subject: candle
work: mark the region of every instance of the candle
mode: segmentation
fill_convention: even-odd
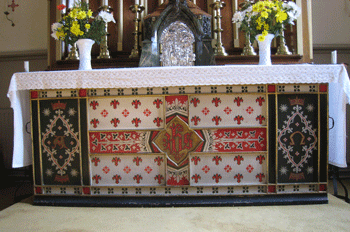
[[[73,8],[75,0],[68,0],[68,7],[69,9]]]
[[[63,4],[63,5],[67,6],[66,1],[67,0],[61,0],[61,4]],[[63,14],[67,13],[66,12],[66,8],[65,8],[60,12]]]
[[[337,64],[337,50],[335,50],[331,52],[331,64]]]
[[[140,4],[139,0],[135,0],[135,5],[140,5]]]
[[[108,0],[104,0],[104,6],[108,6]]]
[[[24,61],[24,70],[25,72],[29,72],[29,61]]]

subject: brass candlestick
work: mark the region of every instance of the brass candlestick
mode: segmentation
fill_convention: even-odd
[[[241,55],[244,56],[253,55],[257,55],[251,43],[250,38],[250,34],[251,33],[247,32],[245,34],[245,45],[243,49],[243,51]]]
[[[287,45],[286,44],[284,36],[284,30],[282,27],[282,30],[280,38],[280,44],[277,49],[276,55],[290,55],[292,54],[289,50]]]
[[[77,47],[75,43],[72,45],[68,45],[70,44],[66,45],[69,47],[67,47],[69,51],[67,57],[66,56],[65,60],[79,60],[79,56]],[[62,18],[64,15],[68,15],[71,10],[72,9],[68,9],[65,14],[62,14]]]
[[[134,13],[135,13],[135,17],[133,21],[134,21],[135,25],[135,29],[133,33],[135,42],[130,56],[128,57],[131,58],[138,58],[140,54],[139,39],[140,34],[141,34],[140,30],[139,23],[141,20],[141,13],[145,8],[144,6],[136,4],[132,5],[128,8]]]
[[[109,53],[108,46],[108,23],[105,23],[106,29],[106,35],[103,36],[100,45],[100,53],[97,59],[109,59],[111,58]],[[100,7],[99,6],[99,11],[105,11],[109,13],[111,13],[113,10],[110,6],[104,5]]]
[[[75,43],[73,44],[75,45],[71,45],[71,47],[67,57],[66,56],[66,60],[79,60],[79,56],[77,51],[77,47]]]
[[[223,30],[221,27],[221,21],[222,17],[221,13],[221,9],[225,7],[226,5],[224,1],[219,0],[210,5],[214,10],[215,10],[216,14],[214,17],[216,20],[216,29],[213,31],[218,34],[217,35],[216,46],[214,50],[214,54],[217,56],[225,56],[229,55],[225,52],[225,49],[222,42],[222,34]]]

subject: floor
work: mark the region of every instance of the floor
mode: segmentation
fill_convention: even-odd
[[[20,201],[33,195],[33,187],[30,174],[30,170],[23,170],[21,177],[17,176],[12,176],[10,175],[0,189],[0,211]],[[344,188],[337,181],[338,196],[344,196],[345,194]],[[333,195],[334,193],[333,180],[329,180],[328,192]],[[346,187],[350,193],[350,178],[341,180]],[[22,177],[24,172],[25,178]]]

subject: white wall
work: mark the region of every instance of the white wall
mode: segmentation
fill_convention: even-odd
[[[5,7],[7,4],[13,2],[10,0],[0,0],[0,53],[4,52],[21,51],[40,50],[47,49],[48,35],[48,0],[14,0],[20,7],[16,7],[14,12],[12,12],[11,8]],[[9,18],[14,20],[15,27],[11,27],[11,22],[6,19],[6,15],[3,13],[6,9],[10,13]]]
[[[315,45],[326,44],[346,44],[350,45],[350,10],[346,6],[346,2],[349,2],[349,0],[312,0],[312,8],[313,38],[313,42]]]

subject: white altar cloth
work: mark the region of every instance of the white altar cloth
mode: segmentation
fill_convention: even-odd
[[[246,65],[204,66],[178,67],[132,68],[106,69],[100,69],[88,71],[65,71],[43,72],[15,73],[12,77],[7,96],[9,97],[14,113],[14,144],[13,167],[21,167],[30,165],[32,161],[31,142],[31,137],[26,131],[26,125],[30,120],[29,97],[29,90],[52,89],[106,88],[131,88],[154,87],[193,86],[223,85],[276,84],[301,83],[329,83],[329,116],[335,119],[335,126],[329,133],[329,163],[341,167],[346,167],[346,104],[350,104],[350,84],[348,74],[344,65],[316,65],[302,64],[300,65],[274,65],[270,66]]]

